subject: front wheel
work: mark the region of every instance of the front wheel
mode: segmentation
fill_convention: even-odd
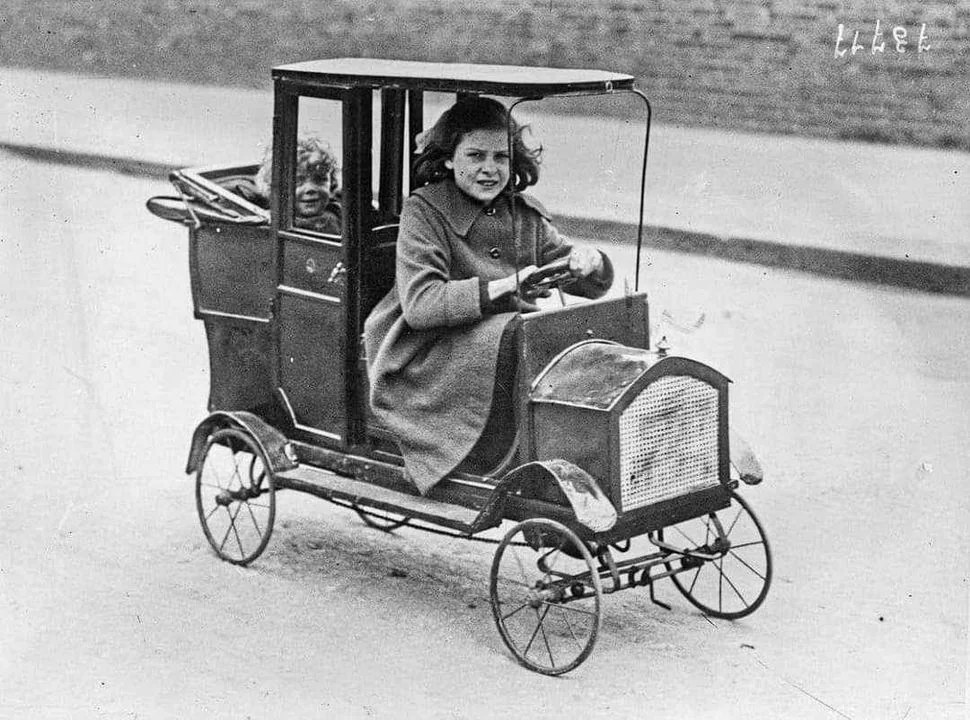
[[[504,642],[523,666],[543,674],[560,675],[573,669],[583,662],[592,651],[600,629],[602,588],[596,566],[585,544],[568,528],[554,520],[528,519],[515,525],[505,536],[496,550],[490,574],[490,600],[496,624]]]
[[[753,613],[764,601],[772,580],[772,558],[767,538],[760,522],[746,501],[733,492],[729,508],[674,525],[658,532],[659,539],[672,545],[684,548],[685,556],[665,563],[668,570],[680,570],[670,578],[687,600],[707,615],[727,619],[737,619]],[[691,552],[714,556],[714,560],[690,556]]]
[[[196,472],[196,507],[203,531],[210,545],[221,559],[237,565],[248,565],[263,552],[271,536],[275,517],[275,484],[262,450],[248,434],[234,428],[225,428],[215,432],[209,437],[202,460]]]

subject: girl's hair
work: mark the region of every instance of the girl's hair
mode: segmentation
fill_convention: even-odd
[[[332,197],[339,189],[339,167],[335,157],[329,146],[312,136],[298,138],[296,153],[296,168],[297,174],[317,173],[329,177],[329,192]],[[259,194],[268,199],[271,191],[272,169],[272,148],[270,146],[254,179],[254,183]]]
[[[526,146],[522,137],[523,131],[529,126],[519,126],[503,104],[491,98],[474,96],[457,101],[452,107],[445,111],[433,126],[420,136],[418,154],[412,169],[417,187],[454,175],[452,171],[445,167],[445,161],[451,159],[463,136],[477,130],[499,130],[512,133],[512,152],[510,185],[518,192],[538,182],[541,147],[532,149]]]

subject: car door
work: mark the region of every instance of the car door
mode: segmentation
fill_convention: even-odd
[[[357,142],[361,126],[369,128],[369,103],[362,103],[360,92],[316,89],[312,97],[277,87],[273,157],[282,159],[274,170],[274,223],[278,252],[278,279],[274,307],[278,348],[277,377],[278,395],[294,426],[297,436],[326,444],[345,445],[351,432],[348,408],[354,405],[351,379],[354,371],[349,366],[356,358],[354,288],[356,281],[352,250],[360,236],[362,217],[368,211],[369,201],[361,210],[359,188],[370,190],[370,161],[369,142]],[[307,151],[304,142],[315,137],[340,167],[339,214],[339,232],[301,217],[300,182]]]

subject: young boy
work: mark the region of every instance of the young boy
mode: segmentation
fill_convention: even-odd
[[[341,211],[339,201],[339,167],[331,150],[315,137],[305,137],[298,140],[294,203],[294,223],[296,227],[337,235],[341,235]],[[272,154],[270,151],[264,160],[254,179],[257,202],[265,207],[269,207],[269,202],[272,173]]]

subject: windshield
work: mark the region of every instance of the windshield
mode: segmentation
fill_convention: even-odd
[[[635,93],[622,92],[609,95],[560,97],[521,101],[513,106],[513,115],[519,124],[528,126],[524,138],[529,147],[542,147],[539,182],[528,191],[548,208],[560,232],[579,242],[590,240],[607,252],[613,244],[636,245],[640,235],[648,111],[643,98]],[[618,268],[618,279],[624,275],[629,287],[637,288],[639,259],[636,268]]]

